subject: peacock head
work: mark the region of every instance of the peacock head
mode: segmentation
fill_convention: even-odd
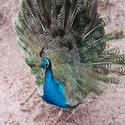
[[[41,63],[42,64],[40,64],[43,71],[45,71],[49,68],[51,68],[51,63],[50,58],[49,60],[46,56],[45,58],[42,58]]]

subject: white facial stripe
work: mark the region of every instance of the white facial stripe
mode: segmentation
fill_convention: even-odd
[[[47,63],[49,66],[49,61],[47,59]]]
[[[43,74],[45,71],[45,69],[42,68],[41,71]]]

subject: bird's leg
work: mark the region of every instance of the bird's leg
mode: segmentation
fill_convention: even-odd
[[[54,125],[58,122],[59,118],[61,117],[63,112],[63,108],[61,108],[61,109],[58,114],[58,115],[55,120]]]

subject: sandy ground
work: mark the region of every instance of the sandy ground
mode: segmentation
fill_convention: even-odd
[[[35,88],[35,80],[28,67],[25,63],[22,57],[23,53],[24,53],[22,49],[18,47],[16,41],[16,37],[12,25],[13,19],[17,10],[17,0],[0,0],[0,125],[53,125],[60,110],[58,107],[47,104],[41,100]],[[61,125],[119,125],[125,125],[125,86],[124,84],[115,89],[110,92],[104,95],[95,99],[87,98],[84,103],[77,107],[74,111],[68,110],[63,110],[62,114],[56,123],[56,124]],[[106,27],[106,32],[111,31],[115,29],[121,30],[122,28],[125,32],[125,0],[111,0],[109,5],[101,3],[100,4],[101,9],[102,13],[109,8],[111,9],[111,24]],[[123,40],[118,40],[118,42],[115,41],[113,42],[123,50],[125,50],[125,42],[124,44],[125,39],[121,39]],[[73,114],[70,113],[73,112]],[[123,82],[124,83],[124,79]]]

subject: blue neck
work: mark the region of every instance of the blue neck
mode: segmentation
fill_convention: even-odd
[[[51,104],[53,104],[64,108],[68,108],[70,106],[66,105],[66,101],[65,97],[63,93],[63,87],[59,81],[55,80],[54,79],[54,78],[51,66],[49,66],[46,71],[45,73],[44,88],[44,95],[42,97],[43,100]]]
[[[48,68],[45,73],[45,80],[52,80],[53,78],[53,73],[51,67],[48,67]]]

